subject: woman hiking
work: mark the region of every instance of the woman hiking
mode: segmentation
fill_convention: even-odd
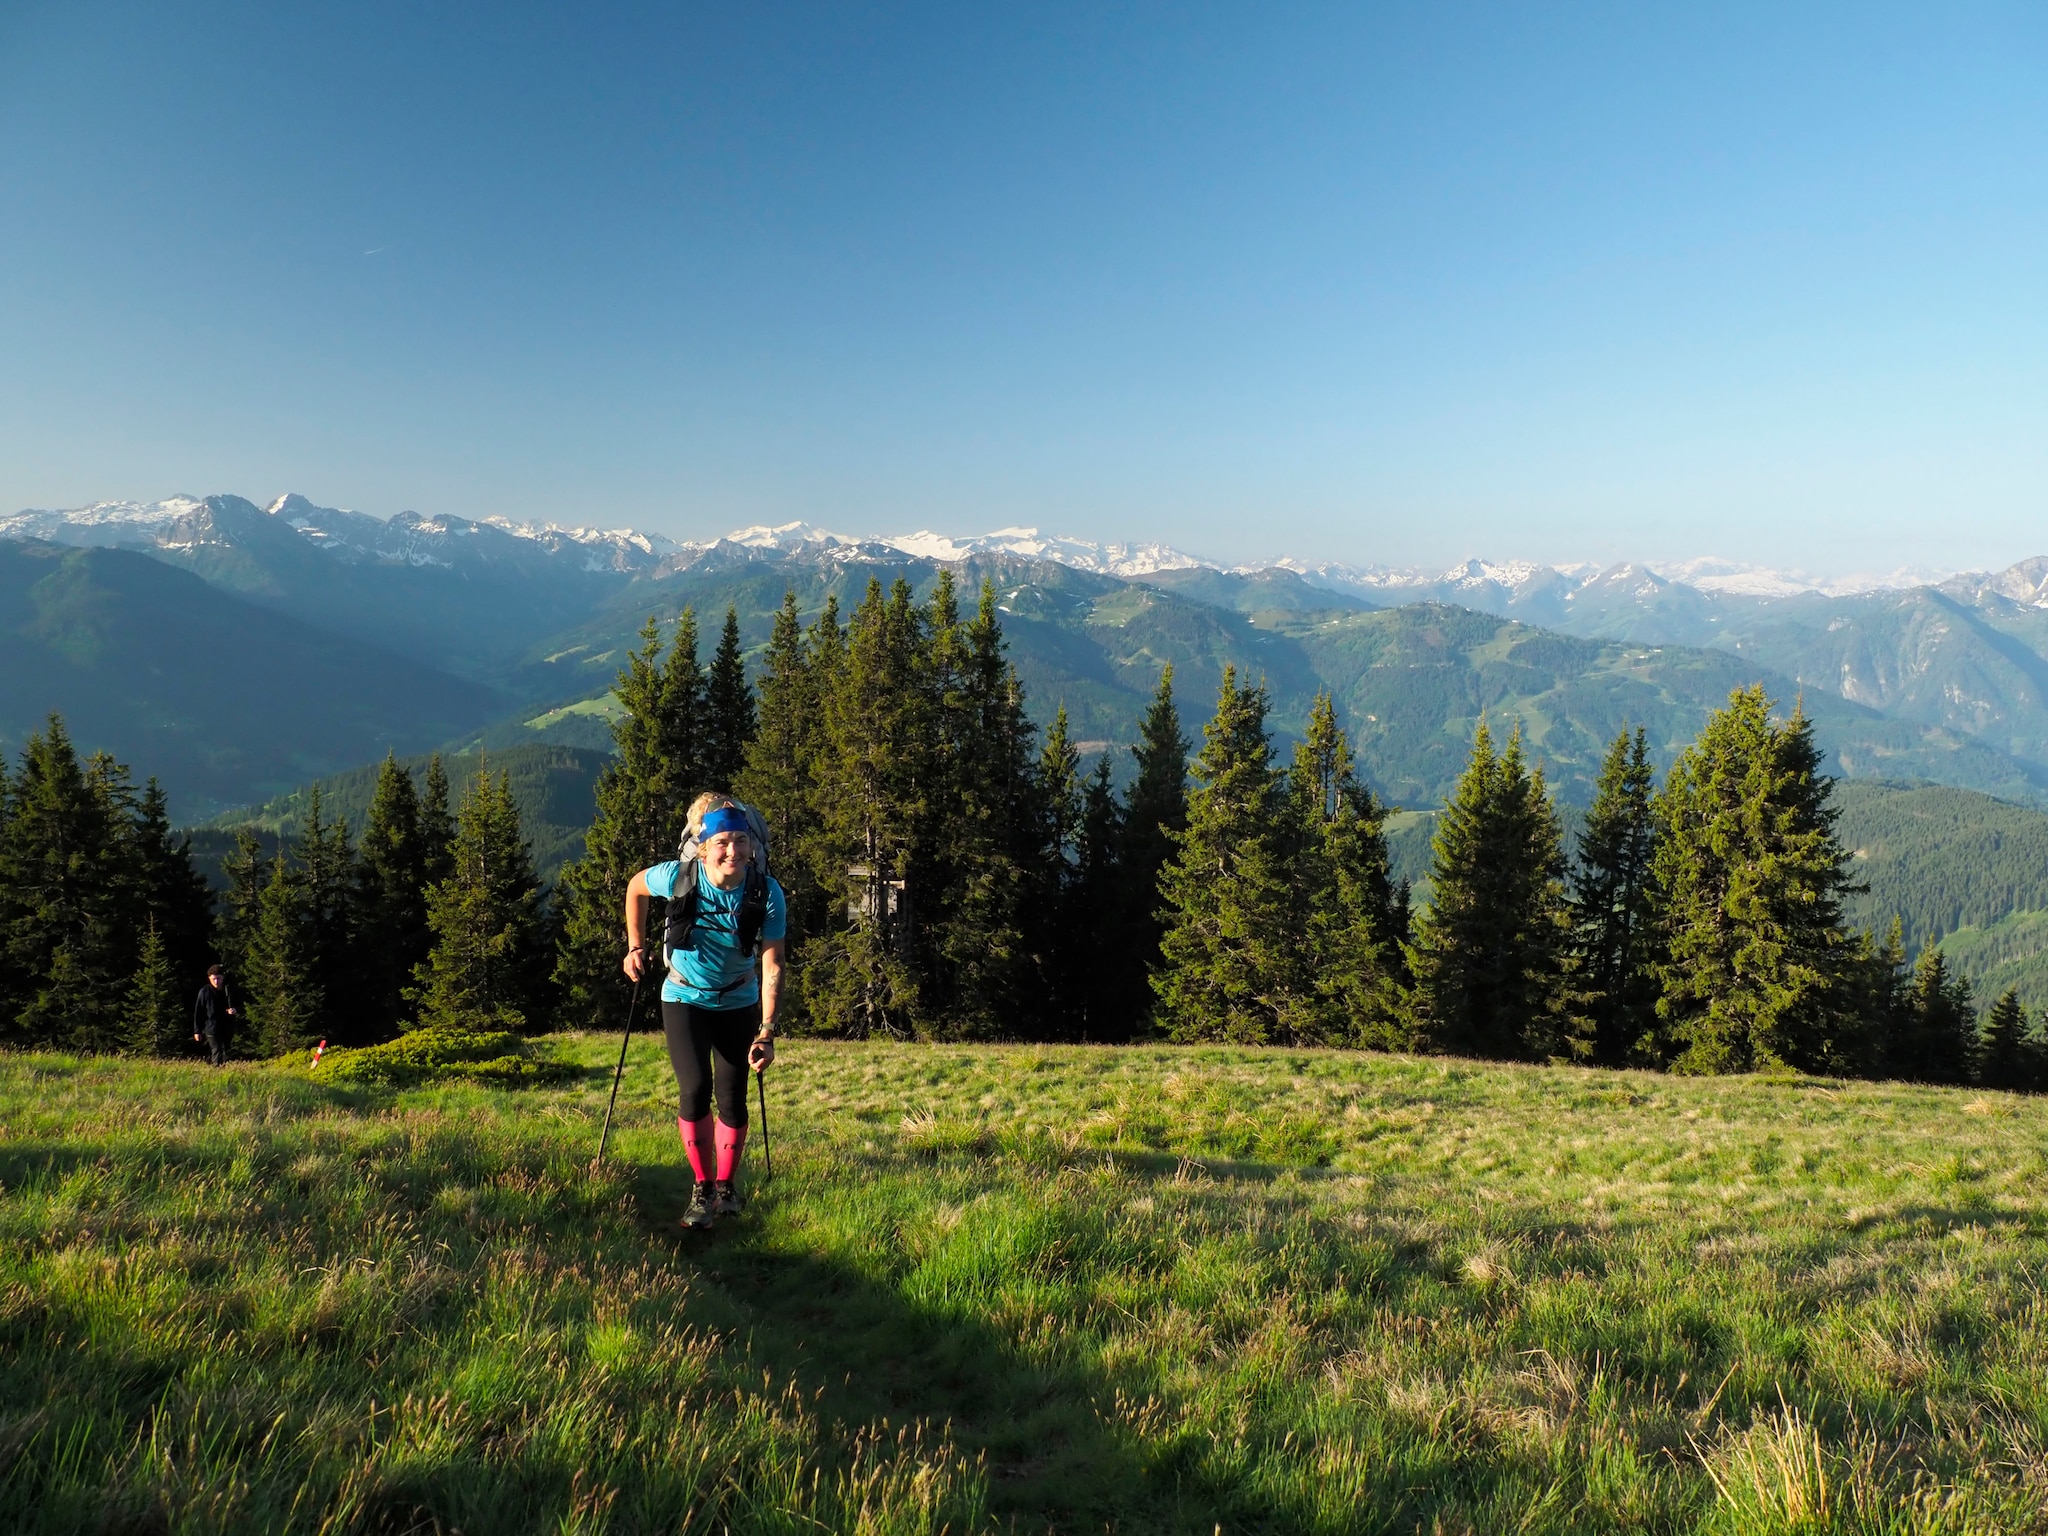
[[[748,1123],[747,1073],[772,1064],[785,947],[786,911],[783,891],[765,871],[765,849],[756,849],[747,811],[725,795],[705,794],[691,805],[682,859],[662,862],[633,875],[627,889],[625,975],[637,983],[646,972],[654,952],[645,943],[644,917],[650,896],[669,900],[661,1006],[667,1049],[680,1093],[679,1131],[695,1182],[683,1225],[705,1229],[719,1216],[740,1212],[737,1175]]]

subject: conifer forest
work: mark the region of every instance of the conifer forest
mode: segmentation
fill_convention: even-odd
[[[1909,958],[1903,922],[1859,930],[1844,914],[1859,893],[1809,719],[1752,687],[1735,691],[1658,783],[1640,728],[1615,737],[1581,828],[1573,836],[1512,721],[1482,722],[1435,832],[1427,902],[1390,875],[1385,807],[1363,780],[1333,700],[1317,697],[1288,762],[1278,760],[1264,682],[1228,668],[1198,743],[1187,732],[1166,666],[1120,785],[1107,752],[1085,762],[1059,709],[1043,733],[1030,721],[990,585],[968,600],[945,572],[928,598],[874,581],[850,613],[829,599],[809,617],[789,593],[752,678],[731,610],[707,663],[695,613],[645,625],[617,680],[614,743],[581,857],[544,888],[505,779],[488,766],[452,785],[437,757],[419,775],[387,759],[362,826],[325,813],[316,787],[301,824],[273,853],[244,831],[213,892],[156,786],[103,754],[82,757],[55,715],[0,774],[0,1038],[10,1045],[147,1056],[187,1052],[193,996],[209,960],[224,960],[243,1008],[240,1055],[377,1043],[411,1028],[519,1032],[623,1026],[635,995],[620,973],[623,890],[633,871],[673,855],[687,804],[703,790],[733,793],[762,812],[791,919],[787,1028],[846,1038],[1329,1046],[1722,1074],[1772,1070],[2037,1090],[2048,1076],[2040,1024],[2013,994],[1978,999],[1932,945]]]

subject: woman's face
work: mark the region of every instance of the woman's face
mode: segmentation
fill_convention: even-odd
[[[723,888],[731,888],[743,879],[745,866],[750,856],[750,839],[743,833],[721,832],[705,841],[700,849],[706,871],[714,883]]]

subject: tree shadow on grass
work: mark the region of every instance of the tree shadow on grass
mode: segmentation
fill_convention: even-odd
[[[1859,1215],[1844,1223],[1845,1231],[1862,1235],[1895,1224],[1945,1236],[1968,1229],[2012,1228],[2030,1242],[2048,1241],[2048,1215],[2038,1209],[2017,1207],[1987,1198],[1980,1201],[1966,1201],[1951,1205],[1916,1203]]]
[[[935,1290],[894,1224],[936,1191],[880,1200],[876,1231],[841,1222],[824,1242],[803,1223],[823,1224],[874,1178],[943,1172],[954,1208],[985,1192],[1027,1208],[1036,1181],[1063,1176],[1061,1163],[1112,1164],[1131,1177],[1133,1196],[1187,1177],[1213,1217],[1242,1206],[1248,1186],[1347,1176],[1223,1158],[1140,1152],[1069,1152],[1034,1166],[1020,1145],[986,1156],[859,1152],[777,1140],[779,1183],[764,1186],[758,1211],[707,1235],[679,1229],[687,1187],[677,1160],[619,1161],[635,1224],[606,1226],[599,1256],[608,1264],[648,1258],[691,1279],[687,1323],[727,1336],[743,1378],[750,1364],[797,1383],[827,1417],[851,1427],[924,1421],[985,1461],[996,1517],[1022,1531],[1268,1532],[1418,1530],[1499,1497],[1520,1510],[1541,1494],[1510,1454],[1477,1439],[1423,1443],[1404,1419],[1358,1420],[1297,1412],[1298,1381],[1237,1381],[1242,1404],[1207,1404],[1202,1426],[1239,1420],[1217,1440],[1145,1400],[1176,1394],[1130,1336],[1105,1365],[1065,1339],[1044,1298],[1112,1299],[1090,1285],[1007,1288],[996,1271],[983,1292]],[[556,1263],[581,1262],[587,1226],[615,1213],[618,1185],[535,1179],[560,1161],[561,1140],[538,1126],[514,1140],[493,1140],[458,1118],[429,1132],[415,1126],[363,1172],[363,1188],[390,1206],[332,1203],[322,1174],[295,1167],[296,1145],[258,1129],[250,1144],[165,1145],[136,1182],[140,1194],[207,1183],[235,1154],[252,1157],[266,1194],[259,1208],[228,1200],[180,1216],[181,1248],[228,1224],[340,1257],[360,1251],[367,1213],[406,1216],[424,1249],[452,1245],[451,1264],[470,1274],[497,1247],[547,1244]],[[16,1377],[18,1400],[99,1413],[132,1435],[193,1359],[183,1345],[87,1329],[88,1318],[26,1309],[13,1318],[21,1345],[54,1333],[92,1342],[55,1377]],[[429,1339],[466,1312],[466,1294],[435,1292],[434,1311],[379,1310],[300,1350],[302,1396],[413,1390],[402,1361],[373,1379],[343,1357],[383,1351],[391,1324]],[[1447,1255],[1441,1244],[1373,1233],[1375,1294],[1402,1316],[1441,1305]],[[504,1467],[467,1462],[417,1469],[391,1488],[414,1508],[460,1509],[467,1485],[503,1482]],[[1098,1207],[1053,1211],[1025,1262],[1063,1265],[1066,1242],[1085,1250]],[[496,1179],[520,1185],[546,1208],[487,1220],[442,1193],[484,1188]],[[106,1145],[83,1140],[62,1146],[5,1148],[25,1173],[53,1173],[106,1157]],[[1322,1449],[1350,1436],[1354,1475],[1327,1491],[1317,1486]],[[232,1392],[282,1390],[260,1351],[238,1360]],[[571,1473],[536,1451],[517,1467],[520,1478],[567,1482]],[[93,1215],[100,1236],[117,1238],[146,1215],[140,1208]],[[1201,1359],[1230,1374],[1235,1337],[1226,1327]],[[194,1308],[223,1301],[194,1273]],[[1191,1328],[1216,1323],[1182,1295]],[[1331,1245],[1332,1261],[1350,1268],[1348,1235]],[[355,1095],[314,1091],[305,1109]],[[1174,1264],[1174,1244],[1162,1239],[1156,1262]],[[316,1324],[309,1279],[303,1322]]]
[[[1192,1429],[1140,1435],[1124,1415],[1143,1417],[1147,1374],[1136,1368],[1123,1379],[1028,1345],[1039,1324],[1027,1315],[996,1321],[969,1306],[923,1305],[891,1281],[849,1262],[764,1239],[746,1215],[708,1234],[679,1227],[690,1184],[677,1165],[639,1165],[632,1171],[631,1192],[648,1241],[691,1269],[713,1295],[723,1328],[744,1337],[757,1363],[799,1382],[828,1415],[849,1424],[925,1422],[948,1431],[961,1449],[986,1461],[993,1514],[1020,1530],[1151,1532],[1302,1532],[1334,1529],[1301,1501],[1245,1475],[1247,1455],[1216,1457],[1208,1436]],[[1346,1530],[1411,1529],[1414,1493],[1392,1481],[1360,1500]],[[1313,1458],[1313,1447],[1260,1446],[1256,1427],[1251,1449],[1273,1459]],[[1170,1177],[1183,1161],[1145,1158]],[[1282,1170],[1244,1165],[1247,1172],[1269,1180]],[[777,1199],[771,1185],[761,1204]]]

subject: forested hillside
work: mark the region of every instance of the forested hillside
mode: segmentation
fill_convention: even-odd
[[[2017,911],[2048,910],[2048,813],[1943,785],[1849,781],[1838,785],[1833,798],[1841,813],[1837,831],[1855,858],[1855,877],[1870,888],[1849,907],[1853,920],[1875,926],[1898,914],[1911,949],[1966,927],[1985,927]]]
[[[584,836],[595,813],[594,785],[611,757],[607,752],[553,745],[526,744],[487,752],[452,753],[442,759],[450,783],[462,787],[482,769],[506,776],[540,878],[551,881],[563,866],[581,855]],[[218,860],[233,848],[235,831],[247,825],[275,839],[299,831],[311,801],[311,784],[250,809],[225,814],[194,830],[194,850],[205,871],[219,883]],[[331,821],[345,821],[357,833],[366,825],[382,765],[373,762],[319,780],[323,814]],[[400,766],[419,778],[431,760],[427,753],[400,758]]]
[[[1986,926],[1967,926],[1943,939],[1942,952],[1957,974],[1967,978],[1978,998],[1995,998],[2009,988],[2015,990],[2021,1002],[2034,1011],[2048,1008],[2048,909],[2018,911]]]
[[[1041,728],[1061,706],[1083,751],[1131,740],[1162,667],[1172,664],[1185,697],[1212,695],[1227,664],[1265,682],[1283,740],[1289,740],[1319,691],[1332,692],[1368,780],[1395,805],[1431,807],[1448,795],[1479,717],[1521,724],[1531,751],[1565,801],[1585,804],[1602,748],[1623,726],[1645,725],[1656,761],[1666,766],[1731,689],[1760,680],[1783,699],[1801,695],[1796,683],[1722,650],[1578,640],[1471,610],[1431,603],[1378,611],[1277,570],[1251,578],[1212,572],[1172,572],[1132,582],[1010,556],[966,561],[958,579],[970,587],[985,578],[997,586],[1009,650]],[[809,618],[832,596],[848,607],[870,579],[907,579],[920,600],[928,596],[941,567],[894,551],[869,549],[801,559],[734,550],[658,580],[639,581],[608,602],[607,613],[549,642],[520,678],[529,694],[562,697],[603,690],[648,612],[671,614],[687,604],[709,618],[732,606],[757,657],[785,590]],[[1807,691],[1804,702],[1837,773],[1929,778],[2021,800],[2048,794],[2048,770],[2036,769],[1957,731],[1902,722],[1827,694]]]
[[[2012,988],[2029,1008],[2048,1007],[2048,813],[1946,786],[1848,782],[1838,786],[1834,797],[1843,812],[1837,829],[1855,856],[1855,874],[1870,890],[1848,903],[1852,921],[1880,929],[1896,913],[1904,922],[1909,950],[1938,942],[1950,967],[1970,983],[1981,1004]]]
[[[423,751],[502,712],[503,699],[484,687],[249,602],[149,557],[121,550],[64,548],[27,541],[0,540],[0,748],[12,753],[54,712],[63,713],[83,748],[106,751],[161,779],[177,819],[189,820],[228,805],[291,790],[315,776],[359,764],[388,750]]]

